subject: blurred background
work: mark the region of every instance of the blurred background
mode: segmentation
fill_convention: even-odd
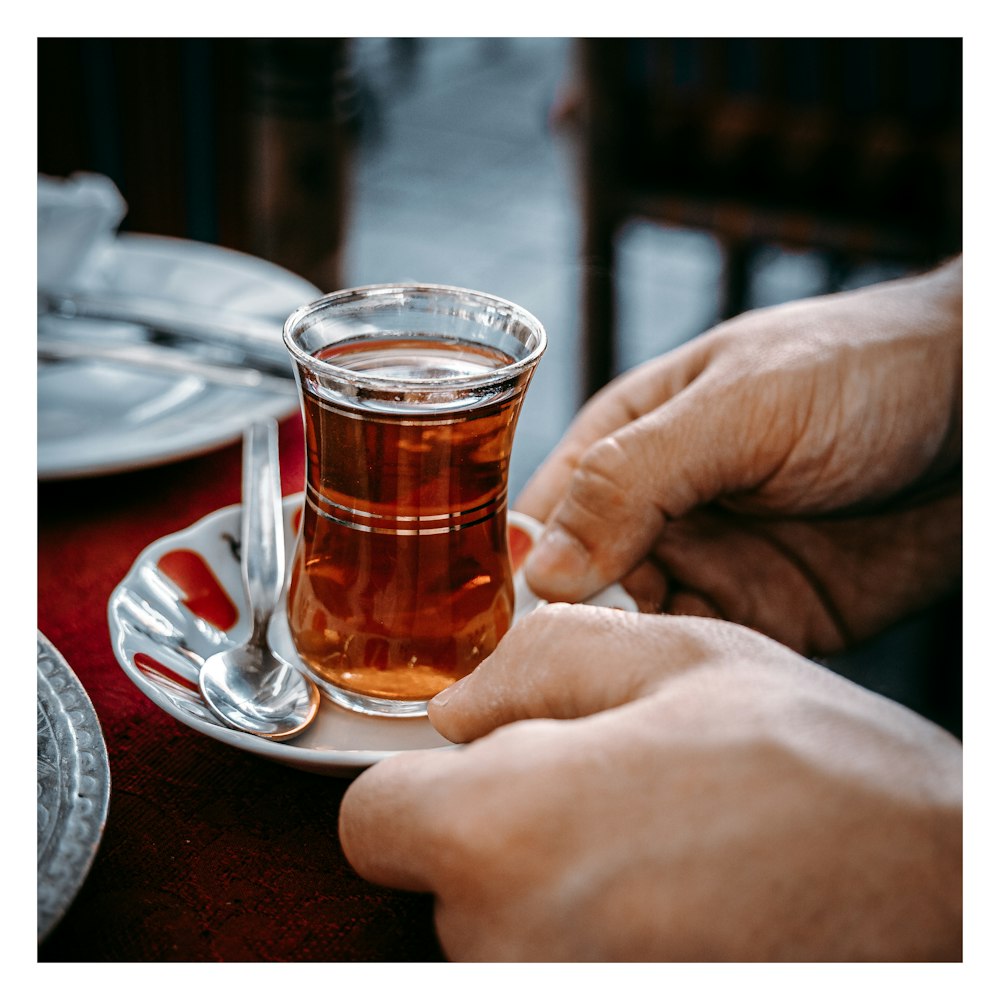
[[[275,261],[328,291],[349,285],[410,280],[464,285],[509,297],[538,315],[551,340],[524,406],[513,461],[512,496],[550,451],[585,398],[616,374],[748,308],[865,284],[928,267],[962,248],[962,39],[366,38],[340,39],[38,39],[38,172],[59,177],[90,170],[112,178],[130,207],[121,229],[209,242]],[[960,689],[939,687],[943,659],[960,678],[960,597],[938,612],[900,627],[841,668],[960,731]],[[919,662],[917,683],[901,681],[901,663]]]

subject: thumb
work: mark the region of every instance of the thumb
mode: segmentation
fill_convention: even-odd
[[[546,529],[524,564],[527,583],[540,597],[552,601],[581,601],[624,576],[647,556],[668,518],[677,518],[734,485],[734,473],[746,467],[737,450],[737,438],[726,397],[710,400],[704,380],[699,380],[659,407],[604,436],[582,450],[547,521]]]
[[[728,636],[725,629],[743,631],[741,627],[706,619],[644,614],[587,605],[550,604],[537,609],[519,621],[474,672],[441,692],[428,705],[429,720],[441,734],[456,744],[471,741],[513,721],[531,718],[566,719],[579,718],[632,702],[652,692],[668,679],[707,661]]]

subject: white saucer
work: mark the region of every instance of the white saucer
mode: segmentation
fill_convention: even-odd
[[[286,743],[276,743],[224,727],[209,711],[196,688],[199,663],[210,654],[246,636],[248,626],[238,554],[241,508],[238,504],[215,512],[182,531],[160,539],[145,549],[110,598],[108,608],[110,635],[116,658],[130,679],[160,708],[185,725],[220,742],[304,770],[349,777],[385,757],[405,750],[450,747],[425,718],[388,719],[351,712],[323,698],[317,721],[299,737]],[[508,516],[512,555],[518,566],[541,529],[537,522],[512,510]],[[290,639],[285,615],[279,612],[272,621],[271,642],[290,662],[300,663]],[[286,554],[292,555],[302,494],[284,498]],[[615,584],[589,603],[634,610],[636,605],[622,588]],[[541,603],[518,574],[516,580],[515,619]]]
[[[252,419],[289,416],[299,408],[295,397],[211,385],[194,376],[175,377],[116,367],[106,363],[73,360],[38,366],[37,478],[47,480],[111,473],[156,465],[200,454],[238,439]],[[121,293],[186,303],[275,321],[275,337],[280,341],[282,321],[297,307],[318,297],[319,291],[312,284],[282,268],[248,255],[193,241],[137,234],[122,234],[105,249],[78,284],[80,288],[103,293]],[[142,331],[127,324],[48,316],[39,320],[70,337],[84,334],[99,343],[139,340]]]

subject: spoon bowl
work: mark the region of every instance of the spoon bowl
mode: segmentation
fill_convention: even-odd
[[[269,650],[258,645],[245,645],[216,654],[209,658],[201,669],[199,683],[203,697],[216,716],[228,726],[276,741],[289,739],[301,732],[313,721],[319,704],[319,692],[296,668]]]
[[[210,656],[199,671],[199,688],[207,706],[225,725],[274,741],[289,740],[304,730],[316,718],[320,696],[317,686],[296,668],[272,650],[267,639],[268,625],[281,595],[284,575],[284,558],[280,480],[276,422],[270,420],[253,423],[244,436],[242,527],[241,531],[241,567],[251,615],[251,634],[246,642]]]

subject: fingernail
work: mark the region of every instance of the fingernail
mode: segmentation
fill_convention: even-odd
[[[536,579],[554,582],[578,582],[586,576],[590,569],[590,560],[586,551],[579,541],[560,527],[553,525],[546,530],[528,555],[525,565],[525,570]]]
[[[454,693],[465,683],[466,679],[464,677],[445,688],[431,699],[431,703],[436,707],[444,707],[449,701]]]

